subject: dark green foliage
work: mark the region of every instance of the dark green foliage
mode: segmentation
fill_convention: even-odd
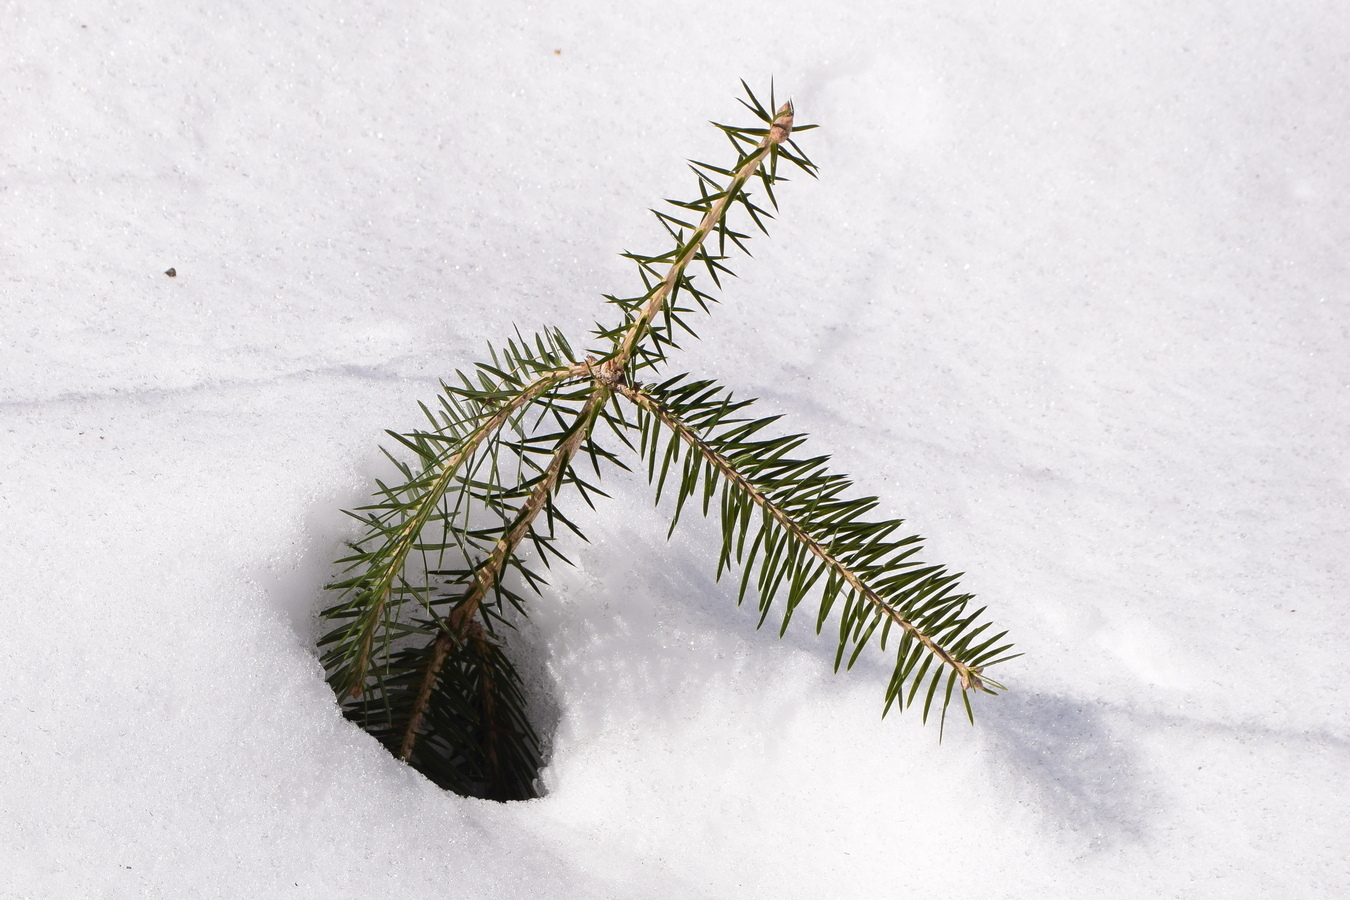
[[[504,405],[520,395],[522,386],[570,364],[570,350],[559,334],[515,341],[455,386],[447,385],[435,411],[423,407],[431,428],[406,435],[390,433],[413,457],[411,463],[387,453],[402,479],[394,485],[379,483],[375,502],[352,513],[367,529],[340,564],[347,576],[330,587],[342,593],[340,602],[321,613],[331,628],[320,642],[330,682],[345,701],[344,712],[398,754],[431,654],[431,646],[494,545],[501,540],[544,471],[537,462],[558,434],[547,427],[574,413],[585,391],[559,380],[539,387],[534,404],[503,416]],[[518,676],[493,638],[503,630],[508,606],[524,612],[522,596],[498,576],[474,619],[486,631],[477,654],[466,652],[471,642],[463,639],[448,656],[446,667],[436,674],[427,714],[427,736],[417,740],[408,761],[438,784],[467,795],[517,800],[535,796],[530,784],[539,764],[538,740],[525,717]],[[527,539],[545,565],[556,555],[554,525],[572,526],[549,502],[550,514],[541,528],[529,527]],[[538,587],[541,577],[512,552],[505,562],[524,584]],[[495,753],[504,774],[494,778],[486,761]],[[585,484],[570,472],[561,483]],[[498,719],[491,722],[484,709],[497,710]]]
[[[1000,643],[1006,632],[986,636],[990,623],[976,624],[984,609],[967,610],[972,595],[955,592],[959,575],[915,559],[922,539],[899,532],[903,520],[868,521],[865,517],[879,504],[876,497],[848,498],[849,478],[827,471],[828,456],[798,458],[790,455],[805,443],[805,435],[765,436],[779,417],[751,418],[739,414],[755,401],[734,401],[729,392],[710,381],[688,381],[684,375],[631,391],[639,410],[640,451],[659,498],[668,485],[675,487],[674,529],[687,502],[694,499],[707,517],[716,499],[723,528],[717,575],[738,565],[742,570],[738,604],[750,593],[756,598],[762,626],[779,596],[785,596],[779,633],[784,634],[799,604],[814,593],[820,597],[814,623],[818,634],[840,600],[836,671],[847,653],[849,669],[880,626],[879,643],[884,651],[893,629],[898,631],[897,663],[886,697],[886,711],[895,703],[902,708],[922,696],[924,720],[945,677],[944,714],[954,685],[962,678],[969,689],[985,667],[1003,661],[1010,644]],[[966,713],[974,721],[966,690],[961,691]],[[942,651],[929,652],[920,634]],[[931,665],[944,657],[959,665]]]
[[[848,478],[828,472],[824,456],[797,458],[803,435],[770,436],[775,418],[747,418],[750,401],[736,401],[720,386],[681,375],[643,386],[637,376],[662,369],[682,334],[695,336],[689,317],[709,310],[728,268],[728,251],[745,250],[750,228],[763,232],[777,207],[778,163],[814,176],[814,167],[790,137],[813,126],[794,126],[791,104],[762,106],[748,88],[745,104],[761,123],[750,127],[718,126],[731,142],[737,158],[729,168],[694,161],[698,195],[655,213],[675,246],[655,256],[631,253],[645,288],[639,296],[605,298],[622,313],[618,325],[593,332],[600,346],[580,359],[559,331],[515,339],[445,389],[424,431],[396,435],[398,483],[380,485],[373,503],[352,513],[366,529],[343,560],[338,602],[324,610],[323,662],[347,715],[437,784],[460,793],[497,800],[534,797],[540,744],[526,717],[519,677],[502,650],[510,616],[528,613],[523,589],[538,593],[551,560],[564,558],[555,543],[562,530],[583,536],[555,502],[566,487],[588,504],[605,495],[597,483],[605,465],[628,466],[597,440],[596,426],[642,461],[660,496],[675,491],[671,530],[691,500],[708,516],[717,505],[724,536],[716,570],[741,569],[740,600],[753,595],[763,623],[777,605],[783,634],[800,604],[814,596],[816,632],[838,614],[836,665],[852,665],[873,636],[897,652],[884,710],[921,703],[925,721],[936,700],[944,717],[956,689],[973,722],[969,693],[998,689],[983,670],[1010,657],[1002,631],[994,636],[947,569],[919,561],[920,537],[903,535],[900,519],[870,521],[876,498],[847,498]],[[749,228],[731,225],[731,210],[739,210]],[[768,206],[754,200],[749,185],[760,188]]]

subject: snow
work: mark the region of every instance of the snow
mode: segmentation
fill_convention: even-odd
[[[7,3],[0,15],[0,316],[0,493],[6,690],[0,693],[0,897],[858,897],[875,895],[1333,897],[1350,890],[1344,840],[1350,736],[1346,686],[1350,408],[1349,22],[1334,4],[1107,3],[986,5],[596,3]],[[558,325],[578,340],[604,311],[598,295],[635,284],[617,251],[661,246],[645,208],[690,186],[681,159],[723,153],[705,119],[734,119],[738,77],[761,85],[770,76],[822,130],[801,136],[823,177],[783,188],[782,218],[679,363],[761,398],[929,539],[929,557],[956,567],[1025,654],[1000,672],[1011,692],[978,705],[976,727],[922,728],[914,716],[880,718],[885,659],[833,677],[830,644],[797,627],[781,643],[711,577],[712,531],[690,523],[671,542],[642,482],[619,477],[574,554],[521,637],[540,714],[554,733],[544,799],[505,806],[443,794],[341,719],[315,658],[313,612],[348,529],[341,514],[369,492],[384,428],[413,427],[437,381],[519,326]]]

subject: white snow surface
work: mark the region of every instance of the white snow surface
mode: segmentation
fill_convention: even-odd
[[[1007,897],[1343,897],[1350,893],[1347,658],[1350,497],[1350,18],[1339,3],[1104,2],[1075,4],[763,3],[108,3],[17,0],[0,6],[0,491],[5,679],[0,706],[0,897]],[[379,467],[384,428],[415,428],[438,383],[519,328],[558,325],[576,341],[613,315],[598,295],[638,288],[621,250],[664,246],[647,207],[692,190],[684,158],[726,159],[727,147],[705,120],[740,121],[738,78],[766,88],[769,77],[820,130],[800,135],[822,173],[782,187],[780,219],[676,364],[756,397],[928,539],[926,558],[953,566],[1025,654],[996,673],[1011,689],[939,733],[909,712],[880,719],[888,659],[872,653],[849,674],[832,675],[833,646],[802,618],[781,641],[713,577],[716,528],[692,521],[671,540],[640,476],[606,478],[614,498],[591,515],[517,643],[551,748],[542,800],[497,805],[439,791],[342,718],[317,661],[315,611]]]

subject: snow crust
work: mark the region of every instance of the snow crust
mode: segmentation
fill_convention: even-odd
[[[1350,890],[1345,838],[1350,731],[1345,683],[1350,535],[1350,208],[1350,21],[1336,4],[1118,3],[981,5],[666,3],[8,3],[0,14],[0,519],[6,689],[0,692],[0,897],[95,897],[1338,897]],[[645,207],[689,190],[682,159],[724,153],[705,119],[733,120],[738,77],[761,86],[769,76],[821,130],[801,136],[823,177],[783,188],[781,219],[680,363],[761,398],[929,540],[928,557],[956,567],[1026,654],[999,673],[1012,691],[978,706],[976,727],[922,728],[910,714],[880,721],[884,658],[833,677],[829,642],[797,627],[780,642],[710,576],[715,534],[699,524],[669,542],[645,484],[619,477],[574,554],[522,635],[541,712],[555,730],[544,799],[502,806],[441,793],[341,718],[315,658],[313,612],[348,529],[341,514],[369,492],[384,428],[413,428],[438,382],[512,329],[557,324],[579,342],[609,293],[635,286],[617,251],[662,246]]]

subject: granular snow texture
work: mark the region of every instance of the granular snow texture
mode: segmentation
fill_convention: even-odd
[[[0,493],[6,689],[0,695],[0,897],[789,898],[898,896],[1288,898],[1346,896],[1350,702],[1341,670],[1350,622],[1350,275],[1350,20],[1338,4],[1120,3],[949,6],[901,3],[5,3],[0,17]],[[442,793],[341,717],[316,659],[314,610],[379,466],[383,429],[414,428],[438,382],[520,328],[557,325],[576,340],[610,315],[598,295],[638,287],[619,251],[663,246],[647,207],[692,188],[683,158],[725,159],[726,146],[705,119],[738,120],[738,78],[766,87],[769,76],[821,130],[800,136],[822,173],[782,187],[779,219],[676,364],[762,400],[928,539],[927,556],[956,568],[1025,655],[997,673],[1011,691],[977,703],[977,727],[880,715],[888,661],[877,653],[835,677],[831,642],[800,621],[781,642],[713,578],[716,529],[692,521],[671,541],[640,477],[606,479],[614,500],[581,517],[592,543],[573,546],[518,641],[550,750],[543,799],[503,806]]]

